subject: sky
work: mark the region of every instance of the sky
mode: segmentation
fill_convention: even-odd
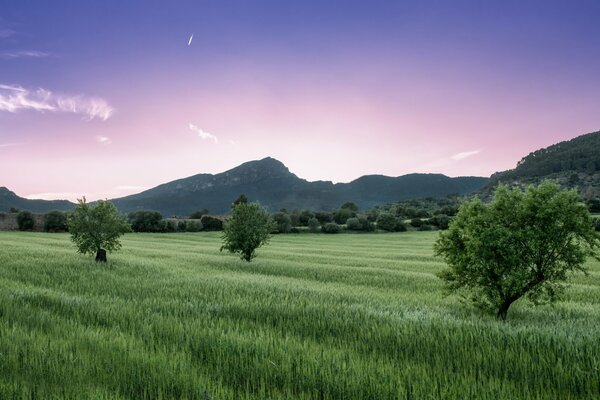
[[[365,174],[401,175],[416,172],[485,176],[514,167],[522,157],[539,148],[600,129],[600,1],[510,1],[332,1],[200,1],[57,1],[2,0],[0,7],[0,183],[24,197],[74,200],[84,195],[91,199],[119,197],[198,173],[219,173],[247,161],[271,156],[280,160],[302,179],[347,182]]]

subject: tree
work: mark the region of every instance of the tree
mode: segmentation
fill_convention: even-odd
[[[598,257],[597,250],[600,244],[600,236],[594,231],[591,216],[575,191],[562,191],[558,185],[547,181],[536,187],[531,186],[524,192],[518,188],[510,189],[505,186],[498,186],[491,204],[484,204],[478,198],[464,203],[447,231],[441,233],[435,245],[435,252],[448,263],[449,268],[440,273],[439,277],[444,280],[448,289],[470,300],[481,309],[494,312],[498,318],[504,320],[511,305],[525,295],[536,304],[555,301],[561,293],[568,273],[585,270],[583,264],[588,256]]]
[[[248,202],[248,200],[245,194],[240,194],[240,196],[233,202],[232,207],[232,208],[239,204],[247,204]]]
[[[314,233],[318,232],[319,229],[321,225],[318,219],[314,217],[308,220],[308,227],[310,232]]]
[[[134,232],[161,232],[165,230],[165,225],[163,222],[163,217],[161,213],[156,211],[138,211],[129,213],[128,220]]]
[[[333,234],[341,232],[341,226],[336,223],[332,222],[330,223],[326,223],[323,225],[321,227],[322,232],[325,233]]]
[[[34,217],[32,213],[28,211],[20,211],[17,216],[17,220],[18,228],[21,231],[27,231],[32,230],[35,224],[35,222]]]
[[[381,212],[378,217],[376,222],[377,228],[385,231],[392,232],[396,231],[399,224],[398,220],[395,216],[390,213],[386,212]]]
[[[345,202],[341,207],[341,209],[347,209],[353,212],[358,212],[359,208],[358,207],[355,203],[351,202]]]
[[[58,211],[51,211],[45,215],[44,222],[44,230],[47,232],[51,232],[55,233],[60,232],[66,232],[68,228],[67,225],[67,217],[65,213]]]
[[[291,219],[289,215],[284,212],[280,211],[273,214],[273,218],[276,224],[277,230],[280,233],[288,233],[291,231],[292,227]]]
[[[202,209],[197,211],[193,213],[188,217],[191,219],[201,219],[202,217],[203,216],[208,214],[209,213],[208,209],[204,208]]]
[[[239,253],[242,259],[249,262],[254,258],[256,249],[268,242],[271,232],[276,228],[276,224],[270,216],[268,212],[257,203],[239,203],[234,206],[230,217],[227,221],[222,238],[223,242],[221,250],[227,250],[231,253]]]
[[[79,252],[83,254],[96,254],[96,262],[107,262],[106,253],[121,249],[121,244],[119,239],[124,233],[132,231],[129,224],[126,221],[125,217],[119,214],[118,210],[111,202],[99,200],[95,205],[90,205],[85,198],[78,200],[77,206],[68,219],[69,232],[71,233],[71,239],[77,247]]]
[[[204,215],[201,220],[201,224],[202,228],[200,228],[206,231],[219,231],[223,230],[223,222],[221,219],[214,217],[206,215]]]

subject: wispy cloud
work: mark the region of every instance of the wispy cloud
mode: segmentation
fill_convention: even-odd
[[[33,90],[26,89],[20,86],[0,84],[0,111],[5,111],[13,113],[23,110],[33,110],[41,112],[64,112],[82,115],[88,120],[96,119],[107,120],[115,110],[104,99],[79,95],[68,95],[56,94],[48,90],[40,88]]]
[[[96,136],[97,143],[98,142],[102,144],[108,145],[112,143],[111,139],[105,136]]]
[[[460,160],[479,154],[481,151],[481,149],[478,149],[478,150],[462,152],[453,155],[450,157],[454,160]]]
[[[19,143],[0,143],[0,148],[11,147],[15,146],[19,146],[24,144],[26,143],[21,142]]]
[[[77,193],[69,192],[47,192],[43,193],[40,193],[24,196],[28,199],[34,199],[55,200],[73,200],[81,197],[81,195]]]
[[[4,27],[0,26],[0,39],[6,39],[10,37],[15,34],[15,31],[9,28]]]
[[[198,134],[198,135],[202,140],[207,139],[214,140],[215,143],[218,143],[218,138],[214,135],[204,131],[201,128],[191,123],[189,125],[189,129],[194,132]]]
[[[18,51],[9,51],[0,53],[0,58],[5,59],[30,58],[42,58],[50,56],[50,54],[45,52],[40,51],[26,50],[22,50]]]

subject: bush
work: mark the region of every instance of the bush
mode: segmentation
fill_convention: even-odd
[[[176,232],[177,228],[177,227],[174,221],[170,220],[165,220],[167,221],[162,221],[162,232],[171,233]]]
[[[47,232],[57,233],[60,232],[65,232],[68,230],[67,223],[67,217],[65,213],[58,211],[52,211],[45,215],[44,222],[44,230]]]
[[[177,231],[180,232],[185,232],[187,229],[187,221],[179,221],[177,225]]]
[[[203,223],[202,225],[201,221],[195,220],[191,220],[187,222],[186,227],[186,231],[189,232],[199,232],[203,230]]]
[[[394,232],[397,231],[399,224],[399,220],[395,216],[387,212],[383,212],[378,215],[377,221],[377,228],[383,230],[390,232]]]
[[[201,219],[202,217],[203,216],[208,214],[210,212],[205,208],[192,213],[189,217],[191,219]]]
[[[429,231],[433,230],[433,226],[432,226],[428,224],[423,224],[419,227],[419,231]]]
[[[327,223],[322,226],[321,229],[323,233],[327,233],[332,234],[341,232],[341,227],[337,224],[333,222],[329,223]]]
[[[282,233],[289,233],[292,228],[292,225],[290,216],[286,213],[282,211],[280,211],[273,214],[273,220],[274,220],[276,224],[276,228],[277,232]]]
[[[223,229],[223,221],[217,218],[206,215],[201,218],[201,222],[204,230],[207,231],[222,231]],[[245,203],[239,203],[242,204],[247,204]]]
[[[446,215],[442,214],[438,214],[434,216],[430,218],[429,217],[428,223],[442,230],[448,229],[450,221],[450,218]]]
[[[595,219],[595,230],[600,232],[600,218],[596,218],[598,219]]]
[[[308,220],[308,227],[310,232],[315,233],[320,229],[321,225],[318,219],[314,217]]]
[[[17,208],[13,207],[11,207],[9,211],[9,213],[14,213],[12,214],[18,213],[21,211]]]
[[[290,231],[290,233],[294,234],[298,234],[301,233],[300,229],[296,227],[292,227]]]
[[[128,214],[128,221],[131,225],[132,230],[135,232],[162,232],[166,230],[166,226],[163,221],[163,217],[161,213],[156,211],[137,211]]]
[[[355,217],[347,219],[346,224],[346,228],[349,230],[360,231],[362,230],[362,226],[360,223],[358,218]]]
[[[343,209],[335,210],[333,213],[333,220],[338,224],[345,224],[349,218],[357,217],[356,216],[356,212],[355,212],[348,208],[341,208]]]
[[[308,210],[303,210],[299,217],[299,224],[302,226],[308,226],[309,220],[314,217],[314,213]]]
[[[417,228],[422,226],[423,225],[423,221],[419,218],[413,218],[412,220],[411,218],[410,224],[412,227],[416,227]]]
[[[324,223],[332,222],[333,218],[331,214],[326,212],[316,212],[315,215],[315,217],[321,225],[326,224]]]
[[[17,217],[18,229],[21,231],[28,231],[33,229],[35,224],[34,217],[32,213],[28,211],[22,211],[18,213]]]
[[[355,203],[351,202],[345,202],[341,207],[341,209],[347,209],[351,211],[356,213],[359,209],[357,205]]]

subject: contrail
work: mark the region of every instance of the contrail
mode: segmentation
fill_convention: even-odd
[[[192,34],[189,39],[188,44],[188,46],[190,46],[192,42],[193,38],[194,35]]]

